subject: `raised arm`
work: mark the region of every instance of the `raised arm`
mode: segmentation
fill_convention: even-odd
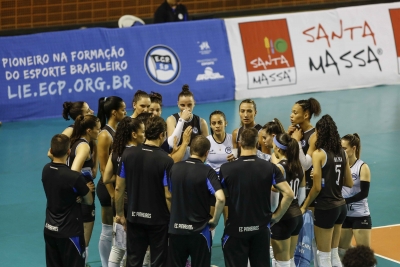
[[[209,135],[208,129],[208,125],[206,121],[205,120],[201,118],[200,120],[201,134],[206,137]]]

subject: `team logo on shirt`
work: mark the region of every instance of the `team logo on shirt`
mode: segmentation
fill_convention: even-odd
[[[198,128],[197,127],[193,127],[192,130],[193,133],[196,134],[198,133]]]
[[[304,147],[306,146],[306,140],[301,140],[301,144],[303,148]]]
[[[357,174],[353,173],[352,172],[352,177],[353,181],[357,180]]]
[[[232,148],[231,147],[227,147],[226,146],[225,151],[227,154],[231,154],[232,152]]]
[[[180,73],[180,62],[179,58],[175,52],[170,47],[162,45],[158,45],[150,48],[147,52],[144,60],[144,64],[146,71],[148,75],[155,83],[163,85],[167,85],[173,83],[178,77]]]

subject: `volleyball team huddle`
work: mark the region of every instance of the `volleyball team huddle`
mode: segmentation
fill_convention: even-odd
[[[367,201],[370,182],[370,169],[360,158],[360,137],[356,134],[339,135],[336,124],[330,115],[325,115],[313,126],[309,120],[322,112],[317,99],[299,100],[293,105],[290,117],[291,124],[286,131],[277,118],[272,118],[263,126],[255,122],[257,111],[255,102],[248,98],[239,104],[240,127],[231,134],[226,132],[227,121],[224,112],[217,110],[209,115],[210,135],[207,121],[192,113],[196,103],[193,94],[185,84],[178,96],[179,112],[168,117],[166,121],[161,118],[162,95],[137,90],[132,103],[134,111],[131,117],[126,117],[126,104],[119,96],[100,97],[97,117],[85,101],[64,102],[63,118],[75,120],[64,132],[53,137],[48,155],[53,161],[44,167],[42,179],[47,199],[46,219],[44,233],[46,244],[46,266],[84,266],[95,220],[95,192],[101,204],[102,228],[99,243],[99,250],[102,266],[210,266],[213,238],[222,213],[225,227],[221,242],[226,266],[270,266],[270,257],[274,266],[310,266],[310,261],[321,267],[342,266],[340,259],[351,245],[353,235],[358,245],[370,246],[371,219]],[[296,250],[299,240],[310,252]],[[95,187],[94,183],[100,165],[100,179]]]

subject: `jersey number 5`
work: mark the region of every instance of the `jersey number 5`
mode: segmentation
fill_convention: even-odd
[[[341,172],[341,165],[336,165],[335,168],[336,173],[337,171],[338,177],[336,181],[336,183],[339,187],[340,176]]]

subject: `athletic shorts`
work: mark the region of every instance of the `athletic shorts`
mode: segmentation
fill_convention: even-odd
[[[100,203],[102,207],[111,207],[111,198],[105,185],[100,179],[96,187],[96,193],[98,197]]]
[[[83,221],[84,223],[89,222],[94,222],[95,220],[95,199],[95,193],[93,191],[93,203],[94,204],[90,205],[81,204],[82,213]]]
[[[329,229],[334,227],[334,225],[339,224],[343,224],[346,218],[347,212],[347,208],[345,204],[331,209],[325,210],[315,208],[314,217],[314,225],[321,228],[325,229]]]
[[[51,267],[71,266],[72,267],[85,266],[85,259],[86,255],[85,250],[85,241],[83,235],[69,238],[57,238],[44,233],[45,244],[46,266]]]
[[[372,228],[372,224],[371,217],[369,216],[365,216],[363,217],[346,217],[346,218],[342,226],[342,228],[349,229],[370,229]]]
[[[271,239],[278,240],[285,240],[291,237],[291,236],[295,236],[298,235],[303,225],[303,217],[304,216],[300,215],[299,216],[284,220],[279,222],[275,224],[271,227]]]

